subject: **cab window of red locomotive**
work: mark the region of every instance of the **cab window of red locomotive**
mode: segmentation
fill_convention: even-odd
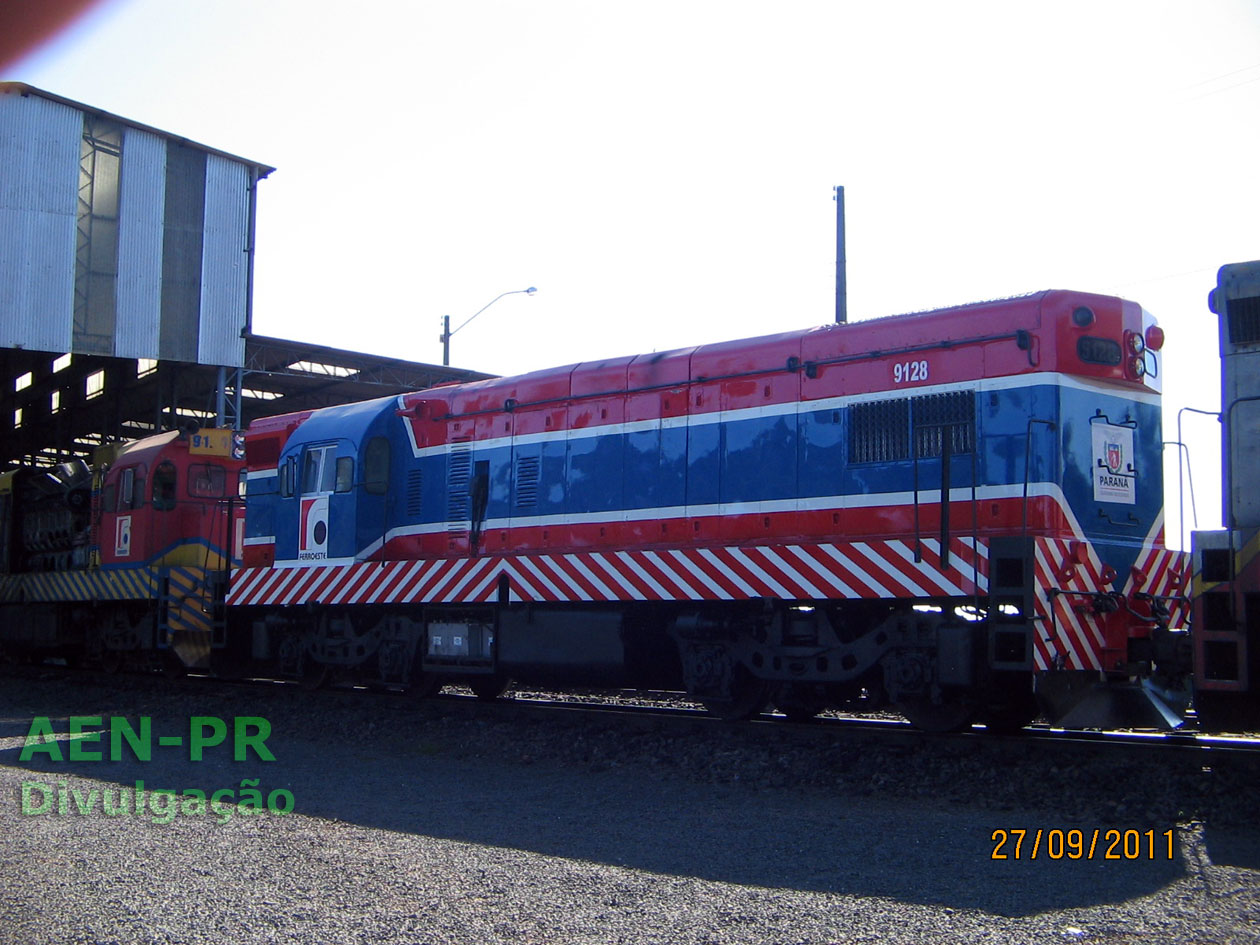
[[[135,469],[132,467],[121,470],[119,478],[120,487],[117,494],[118,503],[116,507],[118,512],[132,507],[131,502],[134,487]]]
[[[131,466],[121,470],[117,495],[117,512],[144,507],[145,475],[146,467],[141,464],[136,466]]]
[[[226,472],[223,467],[207,464],[191,464],[188,469],[187,493],[190,497],[205,498],[220,498],[226,496]]]
[[[176,502],[177,472],[173,463],[163,462],[155,470],[153,481],[153,506],[155,510],[166,511],[174,509]]]
[[[386,494],[388,483],[389,461],[389,440],[384,437],[374,437],[368,441],[364,456],[364,485],[367,494],[380,495]]]
[[[102,488],[100,504],[100,510],[107,512],[111,512],[116,510],[118,490],[116,483],[110,483]]]

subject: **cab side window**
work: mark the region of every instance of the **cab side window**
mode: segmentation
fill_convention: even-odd
[[[290,456],[283,461],[279,471],[279,487],[280,495],[284,497],[291,497],[295,494],[296,486],[296,472],[297,462],[296,457]]]
[[[307,448],[304,458],[301,483],[303,494],[307,495],[316,493],[336,491],[337,477],[337,465],[334,461],[334,446],[311,447]]]
[[[374,495],[385,495],[388,485],[389,463],[389,440],[384,437],[373,437],[367,444],[364,456],[364,485],[366,493]]]
[[[175,465],[169,462],[163,462],[156,467],[153,479],[153,506],[155,510],[162,511],[174,510],[176,503],[177,471]]]
[[[117,495],[117,511],[124,511],[143,507],[146,481],[145,477],[146,467],[141,465],[124,468],[120,474]]]
[[[339,457],[336,461],[335,492],[340,493],[350,492],[353,486],[353,459],[349,457]]]
[[[205,498],[223,498],[226,494],[226,471],[223,467],[207,464],[193,464],[188,467],[187,493],[190,497]]]

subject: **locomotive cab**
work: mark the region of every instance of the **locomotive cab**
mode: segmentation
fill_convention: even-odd
[[[386,424],[395,418],[396,397],[356,404],[328,413],[315,412],[289,435],[281,452],[276,471],[275,559],[291,566],[353,562],[378,554],[385,538],[387,486],[390,478],[391,449]]]
[[[228,555],[240,559],[244,508],[239,500],[241,461],[199,451],[190,439],[208,438],[209,434],[172,431],[118,447],[102,478],[96,510],[97,553],[102,567],[142,564],[185,565],[225,569]]]

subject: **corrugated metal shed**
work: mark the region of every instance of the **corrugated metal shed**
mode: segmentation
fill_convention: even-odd
[[[127,358],[156,357],[151,352],[160,330],[162,255],[162,231],[165,191],[165,143],[161,137],[136,129],[125,129],[121,166],[121,179],[117,295],[117,323],[114,355]]]
[[[182,361],[239,368],[244,358],[244,334],[249,331],[255,183],[274,169],[19,83],[0,83],[0,266],[0,347]]]
[[[246,247],[249,243],[248,195],[250,183],[245,166],[211,154],[206,165],[205,208],[200,318],[199,359],[201,363],[240,364],[244,351],[243,325],[237,311],[239,299],[244,298],[248,288]]]
[[[77,193],[83,114],[59,102],[33,97],[22,98],[0,94],[0,232],[0,346],[53,351],[69,351],[74,287]]]

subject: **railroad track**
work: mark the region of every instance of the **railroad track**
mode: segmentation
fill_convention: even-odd
[[[145,679],[160,687],[171,686],[193,691],[200,686],[233,686],[297,698],[379,698],[398,707],[425,707],[440,713],[477,714],[497,720],[526,717],[555,721],[562,719],[646,729],[674,726],[704,731],[739,732],[755,742],[780,740],[794,745],[831,739],[878,739],[891,745],[953,747],[989,752],[1021,752],[1050,750],[1155,752],[1205,760],[1233,756],[1260,759],[1260,736],[1253,734],[1204,734],[1189,728],[1172,732],[1069,730],[1036,723],[1014,734],[995,734],[978,725],[957,733],[928,733],[914,728],[906,720],[889,716],[853,716],[830,712],[807,722],[794,722],[777,713],[764,713],[745,722],[731,723],[715,717],[681,693],[632,693],[621,691],[548,692],[536,689],[512,690],[493,702],[479,699],[469,691],[453,685],[424,700],[409,701],[405,693],[362,686],[338,686],[316,691],[305,690],[298,682],[265,678],[226,679],[197,673],[175,679],[139,675],[116,676],[91,670],[74,670],[56,666],[6,666],[1,672],[29,679],[41,677],[72,678],[109,688],[125,678],[132,687],[137,679]]]

